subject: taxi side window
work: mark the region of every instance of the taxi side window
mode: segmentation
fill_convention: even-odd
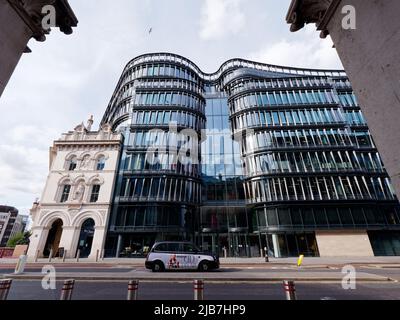
[[[171,252],[180,252],[181,250],[180,251],[180,247],[179,243],[169,243],[168,246],[168,250],[166,251]]]
[[[183,251],[187,253],[195,253],[196,251],[195,247],[193,245],[189,244],[184,244],[184,246]]]
[[[167,244],[161,244],[157,246],[154,251],[157,252],[166,252],[168,251],[168,247]]]

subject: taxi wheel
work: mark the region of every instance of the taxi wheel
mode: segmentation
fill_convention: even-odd
[[[207,261],[202,261],[199,266],[199,271],[206,272],[210,270],[210,267]]]
[[[153,267],[152,271],[155,272],[160,272],[164,271],[165,268],[164,267],[163,263],[159,261],[156,261],[153,266]]]

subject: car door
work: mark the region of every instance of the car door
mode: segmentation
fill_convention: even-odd
[[[165,256],[165,260],[164,262],[166,269],[173,270],[177,270],[182,269],[181,256],[181,251],[180,244],[178,243],[168,243],[168,252]]]
[[[183,246],[183,250],[185,258],[185,264],[187,267],[187,269],[197,269],[199,261],[197,249],[191,244],[189,243],[184,243]]]

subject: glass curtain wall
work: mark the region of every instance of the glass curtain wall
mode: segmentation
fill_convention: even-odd
[[[215,73],[207,74],[187,58],[167,53],[153,53],[134,58],[125,68],[102,120],[123,133],[125,138],[117,179],[106,245],[106,256],[141,256],[158,240],[193,240],[205,250],[229,256],[255,256],[266,253],[279,257],[303,254],[314,256],[319,254],[315,233],[324,230],[368,230],[376,254],[392,254],[398,252],[397,237],[400,227],[399,203],[350,83],[344,71],[302,69],[269,65],[240,59],[229,60]],[[183,162],[175,155],[182,147],[187,148],[186,155],[192,160]],[[184,132],[189,128],[196,134],[189,136]]]

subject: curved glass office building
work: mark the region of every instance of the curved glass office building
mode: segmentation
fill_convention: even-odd
[[[304,255],[315,256],[358,254],[394,255],[400,253],[399,238],[400,223],[399,204],[345,72],[336,70],[316,70],[281,67],[237,59],[225,62],[215,74],[205,74],[189,59],[173,54],[157,53],[140,56],[129,62],[125,68],[102,121],[123,132],[125,138],[106,245],[106,255],[123,257],[143,254],[157,240],[192,240],[206,250],[229,256],[260,256],[266,252],[277,257]]]

